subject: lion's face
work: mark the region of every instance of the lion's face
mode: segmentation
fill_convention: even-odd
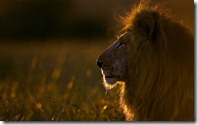
[[[109,84],[113,84],[117,82],[118,81],[124,81],[126,75],[125,75],[127,71],[127,67],[128,49],[129,51],[128,43],[129,39],[128,41],[128,35],[130,34],[126,33],[122,35],[121,35],[115,43],[108,48],[105,52],[100,55],[97,61],[97,65],[101,68],[101,71],[103,75],[103,79],[105,83]]]

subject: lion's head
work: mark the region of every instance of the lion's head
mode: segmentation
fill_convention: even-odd
[[[127,18],[124,18],[125,26],[123,30],[125,33],[120,36],[114,44],[107,49],[104,53],[100,55],[97,61],[97,65],[101,68],[106,88],[110,88],[120,82],[124,83],[122,89],[120,102],[125,112],[127,120],[194,120],[194,36],[189,30],[179,23],[171,18],[167,13],[162,10],[160,10],[158,6],[150,7],[141,3],[140,5],[133,9]]]
[[[129,40],[130,36],[129,36],[130,34],[126,32],[125,34],[121,35],[115,43],[111,46],[102,54],[100,56],[97,61],[97,65],[101,68],[103,76],[103,81],[104,79],[105,84],[110,84],[110,85],[114,84],[119,81],[125,81],[126,77],[128,57],[128,52],[130,48],[129,47],[127,42],[131,42]]]

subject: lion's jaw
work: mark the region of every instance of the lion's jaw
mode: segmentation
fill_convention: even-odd
[[[115,83],[119,80],[119,76],[114,75],[110,74],[108,74],[108,70],[105,70],[101,69],[102,75],[103,75],[103,79],[104,83],[110,84],[114,84]]]
[[[103,76],[103,79],[104,83],[111,84],[111,85],[117,83],[115,82],[124,81],[125,71],[126,73],[126,68],[124,64],[125,64],[124,57],[123,57],[122,61],[113,61],[114,63],[110,66],[109,67],[111,68],[107,68],[103,67],[101,68],[101,72]]]
[[[117,56],[117,53],[111,54],[107,53],[109,52],[107,51],[101,56],[100,57],[106,56],[105,58],[109,60],[107,61],[103,61],[103,66],[101,68],[101,72],[103,76],[103,79],[104,83],[110,84],[110,85],[114,84],[119,81],[124,81],[124,77],[126,76],[126,62],[127,58],[125,54],[124,56],[125,53],[121,53],[120,51],[119,56]],[[119,51],[119,49],[113,47],[116,45],[113,45],[108,49],[112,50],[116,51],[114,50]],[[115,44],[117,44],[116,42]]]
[[[102,69],[101,70],[103,77],[103,84],[106,90],[109,90],[115,87],[119,84],[120,85],[124,83],[125,83],[125,81],[122,75],[121,76],[117,75],[107,75],[106,73],[107,71]]]

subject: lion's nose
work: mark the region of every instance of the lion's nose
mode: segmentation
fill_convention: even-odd
[[[97,59],[97,64],[99,68],[102,68],[103,62],[98,60]]]

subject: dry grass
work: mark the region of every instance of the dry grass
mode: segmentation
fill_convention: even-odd
[[[125,120],[122,111],[119,107],[118,101],[119,95],[116,89],[106,93],[102,84],[102,80],[100,72],[95,63],[97,57],[108,45],[107,43],[93,42],[86,43],[85,41],[81,43],[67,40],[69,41],[47,42],[30,42],[13,44],[12,42],[0,43],[0,109],[1,107],[0,115],[0,120],[5,121],[30,121],[28,120],[44,121],[116,121]]]

